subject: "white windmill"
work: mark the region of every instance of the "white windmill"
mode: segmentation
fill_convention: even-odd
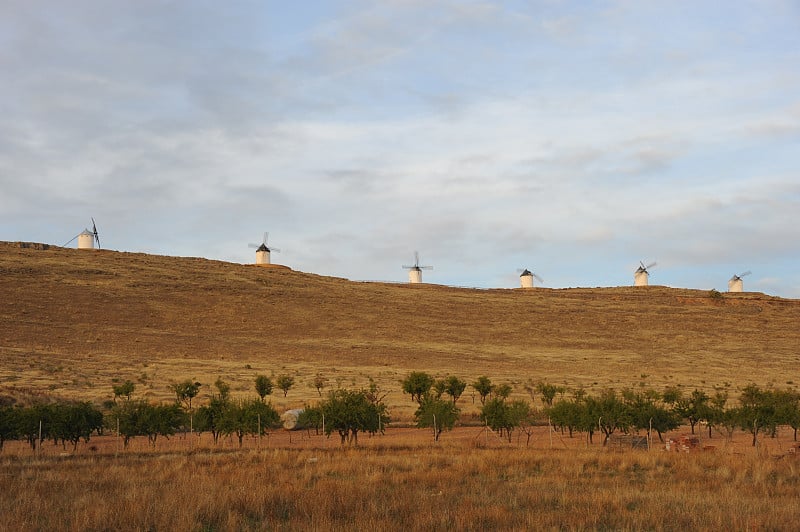
[[[419,261],[419,254],[415,251],[414,255],[415,261],[413,266],[403,265],[402,268],[409,270],[409,283],[415,284],[422,283],[422,270],[431,270],[434,268],[431,266],[420,266]]]
[[[263,235],[263,239],[261,244],[248,244],[248,247],[256,249],[256,264],[271,264],[270,256],[271,252],[280,252],[280,249],[273,247],[271,248],[267,246],[267,241],[269,233],[265,232]]]
[[[640,266],[635,270],[634,275],[634,286],[648,286],[649,282],[649,269],[656,266],[656,263],[654,262],[646,266],[640,260]]]
[[[98,233],[94,219],[91,218],[93,227],[92,232],[85,228],[82,232],[75,236],[61,247],[65,247],[76,239],[78,240],[78,249],[95,249],[95,242],[98,250],[100,247],[100,242]]]
[[[534,288],[534,279],[540,283],[543,283],[543,279],[536,274],[532,272],[527,269],[519,269],[516,271],[520,272],[520,284],[521,288]]]
[[[743,282],[742,278],[746,276],[751,274],[753,272],[748,271],[734,276],[728,281],[728,292],[743,292]]]

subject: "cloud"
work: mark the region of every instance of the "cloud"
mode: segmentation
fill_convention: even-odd
[[[660,279],[707,285],[716,270],[732,271],[757,259],[781,281],[780,293],[797,293],[798,276],[787,264],[797,258],[794,220],[800,200],[796,183],[799,93],[797,7],[777,2],[756,10],[749,4],[715,12],[701,3],[690,7],[626,2],[580,6],[558,2],[394,2],[323,3],[301,12],[293,4],[137,3],[122,5],[85,1],[67,4],[13,3],[0,7],[0,63],[7,75],[0,91],[5,113],[0,129],[0,233],[10,239],[59,240],[91,215],[101,219],[108,242],[118,248],[252,261],[247,245],[267,229],[284,252],[279,259],[299,269],[354,278],[404,279],[400,266],[416,249],[437,268],[431,277],[445,283],[481,286],[517,281],[513,271],[520,266],[536,267],[551,286],[627,284],[638,259],[658,259]]]

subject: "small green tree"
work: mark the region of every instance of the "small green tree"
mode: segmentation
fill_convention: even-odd
[[[419,406],[414,415],[418,427],[423,428],[432,428],[434,432],[434,441],[439,441],[440,434],[445,430],[452,430],[458,418],[460,411],[453,401],[449,401],[443,400],[429,392],[423,395],[422,399]]]
[[[455,404],[458,400],[465,390],[467,385],[466,381],[462,380],[455,376],[449,376],[446,380],[445,392],[452,398],[452,402]]]
[[[498,399],[505,400],[510,396],[513,390],[512,385],[506,383],[502,384],[493,386],[493,396]]]
[[[56,426],[56,415],[54,405],[47,403],[37,403],[21,409],[17,413],[18,428],[20,437],[26,440],[31,447],[32,451],[36,451],[37,447],[57,432],[53,430]]]
[[[357,445],[359,432],[368,432],[372,434],[383,431],[390,420],[387,414],[386,405],[380,402],[375,404],[368,397],[368,392],[364,390],[354,391],[343,389],[329,391],[327,399],[320,404],[324,420],[325,434],[329,436],[334,431],[339,433],[342,445],[346,443]]]
[[[712,429],[721,426],[725,413],[725,409],[728,397],[728,393],[723,390],[717,390],[714,396],[710,398],[705,409],[705,414],[708,431],[708,437],[712,438]]]
[[[738,410],[740,427],[744,430],[748,431],[753,435],[752,442],[753,447],[757,445],[757,437],[760,432],[767,432],[775,429],[779,421],[775,393],[771,390],[764,390],[753,384],[749,384],[743,388],[739,398],[741,406]]]
[[[560,390],[558,386],[551,384],[545,383],[541,381],[536,384],[536,390],[540,395],[545,406],[548,407],[552,406],[556,395]]]
[[[510,402],[508,406],[509,410],[508,416],[509,416],[510,427],[507,431],[508,440],[511,442],[512,431],[516,429],[531,425],[533,420],[533,410],[530,405],[530,404],[523,400],[519,399]],[[530,439],[531,433],[528,431],[528,442]]]
[[[287,375],[281,375],[277,378],[276,383],[278,388],[283,391],[284,398],[286,397],[289,391],[293,386],[295,381],[293,376]]]
[[[776,425],[787,425],[794,429],[794,441],[797,441],[797,430],[800,423],[800,394],[793,390],[772,390],[772,400],[775,406],[775,419]]]
[[[271,404],[258,400],[249,400],[247,401],[232,401],[227,403],[223,409],[220,427],[221,434],[230,435],[234,434],[237,438],[239,447],[243,446],[243,439],[245,435],[262,435],[266,433],[267,429],[276,426],[280,423],[280,417]]]
[[[591,397],[587,398],[586,403],[588,413],[590,418],[596,420],[597,426],[604,435],[603,445],[606,445],[612,434],[617,431],[625,432],[633,425],[633,417],[630,409],[626,403],[620,399],[614,389],[605,390],[598,398]]]
[[[313,386],[317,391],[319,396],[321,397],[323,388],[327,385],[328,379],[321,375],[322,374],[317,374],[313,381]]]
[[[434,383],[432,389],[436,397],[440,399],[445,392],[447,387],[447,383],[445,379],[437,379]]]
[[[584,414],[584,408],[580,401],[574,400],[561,400],[556,402],[551,406],[545,409],[545,411],[549,418],[552,425],[562,431],[567,430],[570,438],[573,438],[574,431],[583,429],[582,418]]]
[[[243,401],[230,401],[223,406],[222,415],[219,421],[219,430],[224,435],[229,437],[232,433],[237,435],[239,448],[242,448],[243,438],[250,428],[248,422],[247,407]]]
[[[372,377],[369,377],[369,384],[368,388],[364,391],[367,399],[371,404],[377,405],[382,404],[385,398],[388,394],[388,392],[383,391],[374,380]]]
[[[116,385],[112,385],[112,389],[115,403],[118,398],[123,398],[129,401],[135,389],[135,385],[131,380],[127,380],[122,383]]]
[[[417,371],[413,371],[401,382],[403,393],[411,394],[411,399],[418,402],[418,403],[422,401],[423,396],[429,392],[434,384],[434,378],[425,372]]]
[[[188,411],[192,411],[192,401],[198,394],[202,383],[188,379],[181,382],[175,383],[171,383],[168,387],[176,396],[176,401],[184,405],[185,409]]]
[[[9,405],[2,405],[0,408],[0,451],[2,451],[4,442],[17,439],[19,436],[19,408]]]
[[[312,427],[318,436],[322,427],[323,419],[322,409],[318,406],[313,406],[305,405],[303,410],[298,417],[297,424],[298,428],[302,428],[310,431]]]
[[[706,419],[708,410],[708,404],[709,398],[707,394],[701,390],[695,389],[689,398],[681,398],[677,400],[674,407],[675,411],[681,418],[685,419],[689,422],[691,429],[691,433],[694,434],[696,424],[700,421]]]
[[[672,406],[676,404],[680,400],[683,398],[683,394],[681,390],[675,386],[671,386],[666,388],[662,394],[662,399],[665,404]]]
[[[493,392],[494,386],[491,381],[487,376],[481,376],[475,381],[471,385],[479,395],[480,397],[481,404],[485,404],[487,397]]]
[[[129,400],[118,404],[112,409],[110,420],[110,428],[117,430],[119,436],[123,437],[123,444],[126,449],[131,439],[137,436],[144,434],[143,429],[147,422],[149,404],[142,400]]]
[[[271,380],[268,376],[264,375],[258,375],[255,379],[255,387],[256,391],[262,402],[264,401],[266,396],[272,394],[273,388],[273,384]]]
[[[203,405],[198,409],[195,424],[195,429],[199,432],[211,432],[214,444],[217,444],[222,431],[222,421],[226,407],[229,401],[217,395],[211,398],[208,405]]]
[[[783,422],[793,429],[793,440],[797,442],[797,436],[798,428],[800,428],[800,394],[795,391],[785,391],[783,399],[781,402],[780,411]]]
[[[624,390],[623,397],[630,411],[632,427],[638,430],[655,430],[661,442],[663,442],[663,434],[677,428],[680,424],[680,419],[675,412],[659,403],[659,394],[651,390],[636,392],[632,390]]]
[[[217,378],[214,384],[218,391],[218,397],[224,402],[228,401],[230,394],[230,385],[228,384],[220,378]]]
[[[481,410],[481,419],[488,426],[502,436],[504,433],[510,443],[512,439],[513,431],[525,421],[530,413],[530,407],[524,400],[518,400],[511,402],[507,402],[503,397],[494,397],[486,402]]]
[[[739,408],[734,407],[724,409],[717,421],[717,426],[722,427],[725,431],[725,435],[729,442],[731,440],[736,429],[739,427],[742,416],[741,412]]]
[[[78,442],[82,439],[87,443],[93,433],[101,433],[103,426],[103,414],[89,402],[76,402],[74,403],[63,403],[58,405],[57,412],[57,421],[56,426],[58,433],[53,436],[62,440],[62,446],[67,442],[72,443],[73,451],[77,448]]]
[[[154,405],[143,403],[141,407],[137,434],[146,435],[151,445],[155,447],[158,437],[161,436],[168,438],[173,435],[184,424],[185,416],[179,404],[175,403],[162,405]]]

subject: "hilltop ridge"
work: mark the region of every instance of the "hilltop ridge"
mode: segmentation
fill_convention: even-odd
[[[335,386],[364,385],[370,376],[389,390],[410,370],[425,370],[440,375],[455,374],[469,380],[486,373],[494,380],[516,383],[518,392],[527,378],[583,387],[631,386],[644,381],[656,388],[671,384],[706,387],[718,384],[774,383],[781,385],[791,379],[800,360],[800,302],[757,293],[721,294],[713,298],[708,291],[651,286],[641,287],[546,289],[468,289],[426,284],[419,285],[356,282],[279,268],[267,268],[202,259],[0,242],[0,387],[21,387],[73,396],[106,396],[111,378],[135,378],[150,397],[165,398],[168,380],[192,377],[211,382],[217,375],[234,382],[242,392],[251,388],[254,372],[292,373],[297,378],[296,403],[317,395],[307,384],[319,372]],[[394,400],[404,402],[398,391]]]

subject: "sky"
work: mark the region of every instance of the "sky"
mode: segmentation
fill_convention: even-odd
[[[731,276],[749,270],[744,289],[800,299],[800,4],[797,0],[717,1],[482,1],[460,0],[305,1],[5,0],[0,6],[0,240],[63,244],[95,221],[104,249],[250,263],[266,230],[275,262],[301,271],[350,279],[403,282],[418,250],[426,282],[481,288],[515,288],[521,268],[533,270],[551,288],[631,285],[638,262],[652,263],[650,284],[724,291]]]

